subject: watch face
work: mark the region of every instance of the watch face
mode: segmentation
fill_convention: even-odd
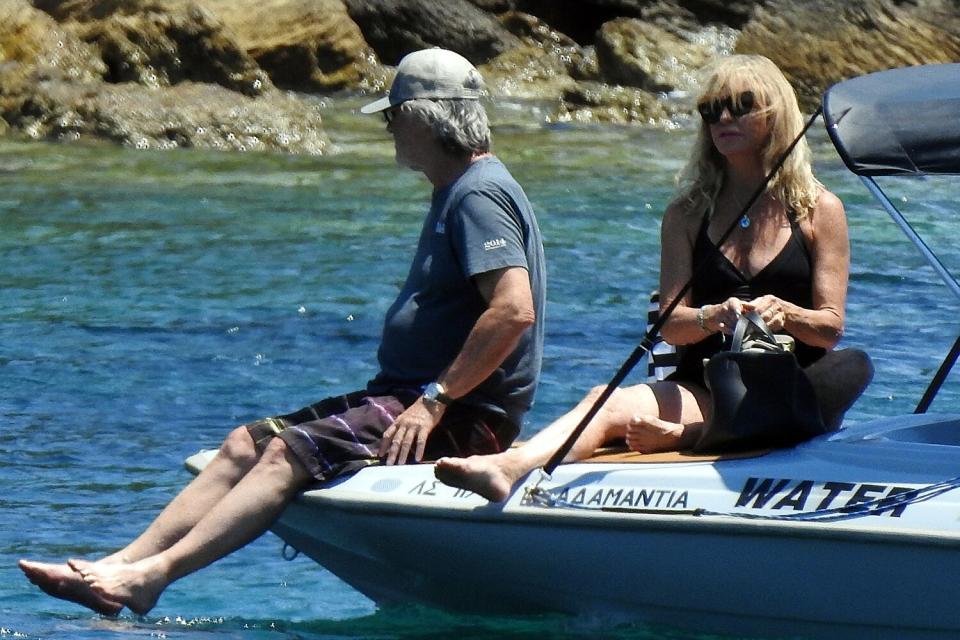
[[[428,401],[436,403],[446,404],[450,401],[445,395],[445,391],[441,385],[435,382],[431,382],[424,388],[423,397]]]

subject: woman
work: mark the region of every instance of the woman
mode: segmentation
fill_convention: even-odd
[[[711,397],[703,382],[703,360],[722,349],[723,335],[733,332],[739,314],[755,309],[772,331],[794,335],[798,362],[807,369],[816,390],[824,422],[834,429],[873,373],[864,354],[858,352],[838,363],[852,370],[839,388],[831,389],[816,369],[823,369],[821,358],[836,345],[843,333],[849,266],[849,244],[843,204],[813,176],[809,148],[801,139],[757,201],[745,212],[744,206],[805,124],[792,88],[778,68],[766,57],[740,54],[721,60],[710,70],[697,103],[702,122],[690,159],[679,178],[679,194],[666,209],[661,232],[661,308],[668,306],[698,269],[695,281],[661,330],[666,342],[687,346],[676,372],[666,381],[618,389],[614,392],[577,441],[566,460],[582,459],[609,442],[624,438],[630,449],[645,453],[688,448],[695,444],[710,414]],[[468,489],[494,501],[505,500],[516,481],[551,458],[604,389],[597,386],[574,408],[520,447],[496,455],[440,459],[436,466],[436,477],[448,484]],[[715,243],[735,221],[735,230],[721,248]]]

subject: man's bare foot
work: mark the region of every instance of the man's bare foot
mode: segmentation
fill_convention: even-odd
[[[82,576],[66,564],[57,564],[41,563],[21,559],[18,564],[20,568],[29,580],[47,594],[60,599],[71,601],[86,607],[102,615],[111,616],[117,616],[123,608],[123,604],[103,596],[94,591],[85,581]]]
[[[164,575],[150,558],[133,564],[110,563],[87,563],[83,565],[69,561],[70,566],[77,571],[88,586],[98,595],[108,600],[120,603],[139,615],[145,615],[155,606],[161,593],[167,585]]]
[[[684,425],[665,421],[656,416],[650,415],[636,415],[631,421],[626,430],[626,443],[631,450],[643,453],[652,453],[668,451],[674,451],[684,448],[686,444],[684,436],[685,429]]]
[[[471,456],[467,458],[442,458],[437,461],[434,468],[435,476],[442,482],[447,485],[464,489],[474,492],[492,502],[500,502],[506,500],[512,491],[513,485],[518,478],[511,477],[497,462],[494,456]]]
[[[72,558],[68,559],[67,564],[76,571],[80,571],[98,563],[101,564],[115,564],[119,563],[123,564],[131,562],[118,552],[94,561],[76,558]]]
[[[67,564],[71,570],[79,576],[79,572],[93,566],[97,562],[103,562],[105,560],[93,561],[81,559],[69,558]]]

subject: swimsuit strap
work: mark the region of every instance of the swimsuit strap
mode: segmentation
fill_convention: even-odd
[[[796,240],[808,261],[812,264],[811,259],[811,253],[807,245],[806,239],[803,233],[798,219],[796,213],[792,208],[788,208],[786,212],[791,227],[792,235],[792,239]]]

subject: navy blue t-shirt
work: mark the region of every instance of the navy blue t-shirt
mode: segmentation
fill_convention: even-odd
[[[379,355],[380,371],[367,387],[372,391],[384,391],[397,386],[421,386],[436,379],[454,360],[486,305],[471,277],[485,272],[510,267],[523,267],[528,271],[536,316],[535,324],[527,329],[517,346],[492,375],[458,402],[484,407],[506,415],[519,426],[524,413],[531,407],[540,372],[542,357],[545,302],[545,269],[541,236],[533,210],[522,189],[499,160],[491,156],[473,162],[463,175],[448,187],[434,192],[431,209],[427,215],[409,274],[399,296],[387,312]]]

